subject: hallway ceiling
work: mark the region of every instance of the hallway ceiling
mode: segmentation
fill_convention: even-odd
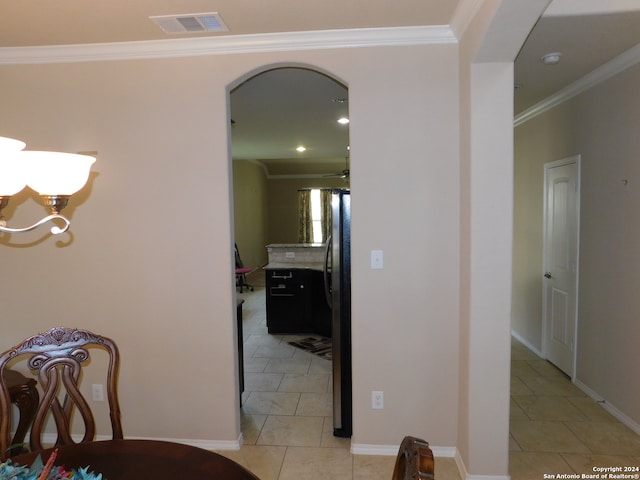
[[[3,1],[0,5],[0,50],[17,47],[164,40],[198,36],[245,35],[318,30],[439,25],[449,25],[461,0],[342,0],[305,1],[303,16],[299,0],[280,0],[268,2],[261,0],[162,0],[132,0],[127,2],[72,0]],[[346,128],[338,129],[335,123],[335,110],[344,109],[349,104],[327,103],[342,96],[340,86],[324,77],[284,78],[285,71],[278,73],[279,82],[264,75],[248,88],[239,88],[233,101],[234,129],[234,157],[268,160],[270,172],[295,173],[291,166],[299,165],[299,154],[292,155],[292,148],[303,142],[308,148],[303,157],[315,160],[317,173],[340,172],[345,166]],[[531,33],[515,62],[515,113],[519,113],[590,72],[640,42],[640,0],[554,0]],[[163,15],[196,14],[217,11],[229,31],[173,35],[166,34],[148,17]],[[560,63],[552,66],[542,64],[540,56],[552,52],[562,52]],[[326,116],[325,121],[314,124],[311,137],[307,125]],[[310,98],[310,91],[317,93],[317,98]]]

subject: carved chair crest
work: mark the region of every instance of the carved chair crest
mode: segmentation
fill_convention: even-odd
[[[31,337],[7,351],[0,356],[0,374],[2,374],[8,362],[20,358],[27,359],[27,366],[37,378],[42,394],[31,430],[30,445],[32,451],[43,449],[42,440],[43,430],[50,415],[53,419],[58,433],[55,445],[76,443],[72,438],[71,427],[72,417],[75,411],[79,412],[84,428],[84,433],[80,442],[95,440],[96,426],[90,405],[80,389],[81,372],[84,365],[90,361],[90,348],[100,348],[107,352],[109,358],[106,385],[113,439],[123,439],[117,391],[117,377],[119,366],[119,354],[116,344],[110,339],[85,330],[56,327],[48,331]],[[7,389],[3,382],[0,391],[0,452],[4,453],[9,446],[10,424],[10,402]]]

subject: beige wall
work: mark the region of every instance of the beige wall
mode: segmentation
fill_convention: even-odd
[[[268,192],[268,183],[264,167],[256,162],[241,160],[233,160],[233,204],[235,232],[235,238],[244,266],[255,268],[265,265],[267,261],[267,256],[265,246],[268,242],[267,235],[269,223]]]
[[[348,188],[348,182],[338,178],[268,178],[265,169],[257,162],[241,160],[233,160],[233,167],[235,236],[244,264],[252,267],[263,266],[268,262],[266,245],[273,243],[298,243],[298,190],[302,188]]]
[[[349,184],[340,178],[314,178],[310,179],[302,178],[280,179],[275,178],[269,180],[268,208],[269,212],[269,230],[268,243],[298,243],[298,190],[302,188],[348,188]]]
[[[0,282],[3,294],[4,346],[56,324],[80,325],[113,337],[121,347],[123,364],[120,381],[125,434],[135,436],[236,442],[240,433],[237,400],[232,262],[231,178],[227,105],[229,89],[257,71],[279,64],[303,64],[325,70],[347,85],[350,91],[353,246],[354,443],[393,445],[409,432],[427,437],[433,445],[455,446],[457,372],[441,366],[456,365],[458,356],[457,329],[458,272],[457,268],[458,208],[457,142],[458,134],[456,45],[348,49],[303,52],[1,67],[0,92],[3,113],[0,124],[3,134],[24,139],[30,147],[66,150],[99,150],[96,176],[84,198],[72,199],[72,244],[61,248],[51,238],[22,249],[3,246],[0,255],[5,274]],[[16,211],[11,223],[24,224],[42,210],[30,199]],[[371,274],[368,257],[371,249],[385,249],[385,269]],[[371,390],[385,390],[386,410],[371,410]],[[394,338],[380,350],[381,338]]]
[[[510,128],[508,62],[472,71],[473,49],[482,44],[482,34],[465,41],[462,56],[456,44],[355,48],[183,58],[0,67],[1,134],[22,138],[33,148],[100,151],[91,187],[72,201],[73,228],[69,246],[58,246],[55,239],[15,238],[15,242],[30,242],[27,248],[1,246],[0,261],[6,274],[1,279],[5,346],[54,324],[82,325],[117,339],[124,360],[120,379],[125,435],[235,444],[240,433],[237,399],[232,261],[231,172],[229,157],[228,91],[257,72],[279,65],[304,65],[323,70],[349,87],[352,208],[352,273],[354,448],[397,445],[407,433],[425,437],[435,447],[456,447],[471,474],[506,477],[507,456],[504,401],[508,400],[508,322],[510,263],[510,202],[504,196],[511,185],[510,176],[501,176],[497,189],[483,172],[494,173],[509,163]],[[12,223],[25,224],[42,209],[21,196]],[[385,251],[385,269],[370,271],[370,250]],[[371,410],[371,390],[385,391],[385,410]],[[498,155],[472,132],[477,125],[498,147]],[[484,274],[495,257],[494,288],[488,288]],[[513,22],[503,17],[505,30],[513,33]],[[491,10],[503,2],[486,0]],[[482,101],[498,100],[498,109]],[[502,249],[497,252],[494,226]]]
[[[640,326],[637,317],[640,307],[640,265],[637,251],[640,244],[640,223],[636,221],[637,207],[640,203],[640,163],[638,157],[640,138],[637,133],[640,108],[637,86],[640,81],[640,66],[636,66],[517,127],[516,131],[514,261],[514,307],[514,331],[537,348],[541,347],[542,200],[544,163],[580,154],[582,162],[578,334],[576,380],[594,394],[606,400],[608,407],[632,422],[640,429],[640,353],[637,348]]]

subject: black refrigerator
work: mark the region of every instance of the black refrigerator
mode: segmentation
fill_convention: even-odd
[[[350,194],[349,190],[340,189],[332,191],[332,227],[331,236],[327,243],[327,252],[325,258],[325,289],[331,310],[333,370],[333,419],[334,435],[340,437],[350,437],[352,433],[352,387],[351,334],[351,292],[350,231]]]

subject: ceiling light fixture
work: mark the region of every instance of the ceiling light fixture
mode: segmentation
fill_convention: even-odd
[[[341,117],[336,121],[340,124],[343,125],[349,124],[349,119],[346,117]]]
[[[91,165],[96,161],[95,157],[79,154],[44,151],[24,151],[25,143],[16,139],[0,137],[0,232],[13,233],[21,233],[30,231],[50,221],[58,219],[65,224],[61,227],[54,225],[50,230],[52,234],[59,234],[68,230],[71,222],[65,217],[60,215],[60,211],[67,205],[69,197],[83,187],[87,182]],[[51,214],[43,218],[31,226],[23,228],[8,228],[6,220],[2,215],[2,210],[8,203],[11,197],[22,190],[26,185],[40,194],[45,206],[50,209]]]
[[[306,147],[302,146],[298,146],[297,148],[296,146],[296,151],[298,151],[300,153],[304,152],[305,150],[306,152]]]
[[[554,53],[549,53],[542,56],[541,58],[542,62],[546,65],[555,65],[559,63],[561,58],[562,54],[561,52],[552,52]]]

